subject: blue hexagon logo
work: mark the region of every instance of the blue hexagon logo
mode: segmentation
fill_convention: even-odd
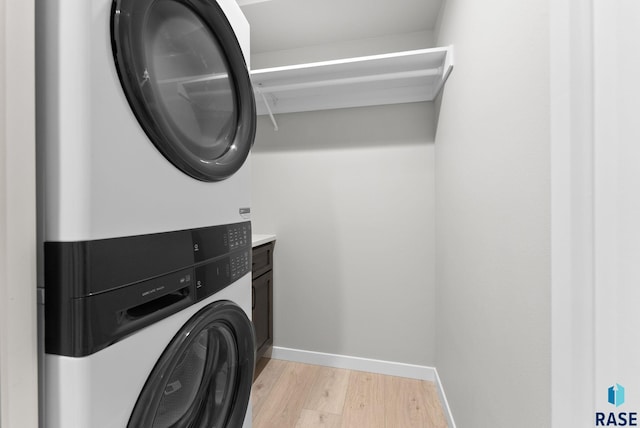
[[[608,401],[609,403],[618,407],[624,403],[625,399],[625,390],[623,386],[617,383],[616,384],[608,388]]]

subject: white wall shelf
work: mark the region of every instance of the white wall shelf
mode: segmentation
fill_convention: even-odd
[[[259,115],[341,108],[426,101],[432,101],[440,91],[453,67],[452,47],[441,47],[320,62],[253,70],[251,76],[256,94],[257,111]]]

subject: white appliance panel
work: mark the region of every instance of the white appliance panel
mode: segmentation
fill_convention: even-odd
[[[45,387],[48,398],[46,412],[47,428],[121,428],[126,427],[137,399],[153,367],[171,340],[185,323],[197,312],[205,306],[215,301],[228,300],[238,304],[251,319],[251,274],[247,274],[231,285],[210,297],[192,306],[139,331],[103,350],[83,358],[75,358],[48,354],[45,358],[45,369],[48,374]],[[251,428],[251,404],[249,408],[243,428]]]
[[[44,27],[41,54],[46,56],[39,89],[45,112],[39,125],[39,134],[46,137],[45,152],[45,240],[74,241],[108,238],[233,223],[244,220],[238,209],[250,207],[250,167],[248,159],[238,172],[228,179],[214,183],[198,181],[181,172],[158,151],[143,131],[126,99],[114,65],[110,34],[111,0],[48,0],[42,4],[40,22]],[[218,0],[234,29],[248,64],[249,58],[249,26],[234,0]]]

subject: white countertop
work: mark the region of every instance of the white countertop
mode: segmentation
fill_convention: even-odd
[[[276,240],[276,235],[270,234],[252,234],[252,247],[254,247],[268,243]]]

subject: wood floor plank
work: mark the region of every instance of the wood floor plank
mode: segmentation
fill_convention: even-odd
[[[348,370],[336,369],[278,360],[260,361],[253,389],[253,428],[446,428],[447,424],[436,386],[433,382],[423,381]]]
[[[394,377],[385,377],[385,406],[389,407],[386,415],[386,424],[396,423],[398,426],[409,427],[427,427],[427,420],[426,409],[424,409],[419,394],[421,387],[419,380]]]
[[[438,428],[447,428],[448,425],[443,406],[435,383],[431,382],[423,382],[423,391],[426,403],[427,410],[432,426]]]
[[[320,367],[318,375],[314,383],[307,399],[303,407],[305,409],[336,414],[342,414],[350,375],[350,371],[345,369],[340,369],[328,367]]]
[[[303,405],[319,371],[319,367],[300,363],[288,363],[283,372],[270,391],[268,405],[263,405],[261,409],[254,415],[253,422],[254,428],[294,428],[300,416]]]
[[[428,388],[426,381],[390,376],[385,376],[385,389],[386,427],[409,427],[432,428],[446,428],[446,421],[443,426],[435,415],[429,413],[433,411],[434,406],[429,404],[426,395]]]
[[[341,416],[339,415],[326,412],[303,409],[296,425],[295,428],[341,428]]]
[[[253,414],[254,416],[260,412],[265,403],[269,398],[271,391],[285,369],[288,363],[286,361],[262,358],[258,363],[256,369],[257,376],[254,380],[252,390],[252,398]]]
[[[384,383],[384,379],[382,375],[372,373],[358,372],[352,372],[350,377],[345,404],[342,417],[342,428],[353,428],[357,427],[378,428],[385,428]]]

